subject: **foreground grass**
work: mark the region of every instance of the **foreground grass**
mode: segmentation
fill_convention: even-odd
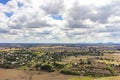
[[[113,77],[105,77],[97,79],[95,80],[120,80],[120,76],[117,76]]]
[[[99,78],[87,77],[82,77],[69,79],[67,80],[120,80],[120,76],[115,76],[113,77],[105,77]]]

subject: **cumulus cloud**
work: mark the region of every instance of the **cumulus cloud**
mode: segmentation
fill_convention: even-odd
[[[64,0],[37,0],[9,0],[8,2],[4,4],[0,3],[0,36],[2,36],[2,38],[0,38],[0,42],[50,42],[61,42],[59,43],[65,42],[63,43],[72,42],[119,42],[120,38],[119,39],[120,29],[120,1],[116,0],[90,0],[88,3],[88,0],[68,0],[70,1]]]
[[[53,0],[51,1],[49,0],[47,1],[42,5],[39,7],[42,8],[45,12],[47,14],[52,15],[56,15],[61,13],[62,11],[63,10],[64,10],[63,0]]]

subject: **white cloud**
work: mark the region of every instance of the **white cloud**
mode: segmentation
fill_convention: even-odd
[[[108,18],[108,22],[111,23],[119,23],[120,21],[120,16],[111,16]]]
[[[120,2],[117,0],[88,0],[60,0],[15,0],[11,0],[5,5],[0,4],[0,36],[3,36],[0,38],[0,42],[110,42],[114,41],[113,42],[120,40],[119,37],[120,32],[117,30],[120,30],[119,26],[120,24],[120,11],[119,13],[120,7]],[[54,15],[61,16],[63,20],[58,20],[54,19],[50,16]],[[4,13],[5,12],[13,12],[13,14],[11,17],[7,17]],[[18,2],[22,3],[23,5],[22,7],[18,7]],[[113,31],[117,33],[115,33],[111,32]]]

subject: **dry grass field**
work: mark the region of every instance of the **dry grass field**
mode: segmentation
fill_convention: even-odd
[[[3,51],[7,52],[11,51],[20,50],[20,48],[0,48],[0,52],[4,52]]]
[[[53,73],[39,72],[40,73],[36,72],[26,72],[21,70],[9,69],[0,69],[0,80],[120,80],[120,76],[108,77],[97,78],[89,77],[82,77],[67,75],[65,75],[57,73]]]
[[[56,72],[52,73],[42,72],[32,72],[20,70],[10,69],[0,69],[0,80],[66,80],[70,78],[74,77],[76,76],[68,75],[64,75]]]

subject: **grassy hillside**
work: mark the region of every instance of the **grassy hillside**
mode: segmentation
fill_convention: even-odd
[[[87,77],[82,77],[69,79],[67,80],[120,80],[120,76],[115,76],[113,77],[105,77],[99,78]]]

